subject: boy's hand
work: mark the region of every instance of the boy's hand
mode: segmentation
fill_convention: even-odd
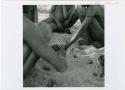
[[[65,46],[61,46],[61,48],[58,52],[58,54],[63,56],[64,58],[66,55],[66,53]]]
[[[63,72],[68,68],[66,58],[65,60],[66,55],[66,51],[62,48],[57,52],[58,54],[61,61],[62,59],[61,63],[62,61],[61,65],[63,65],[63,68],[57,70],[60,72]]]

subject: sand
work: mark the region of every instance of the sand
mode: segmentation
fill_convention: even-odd
[[[92,46],[84,46],[86,45],[80,46],[78,45],[76,41],[76,43],[70,47],[67,51],[66,55],[66,59],[68,64],[68,68],[65,72],[61,73],[56,71],[53,67],[42,59],[39,59],[35,66],[34,66],[32,70],[29,74],[28,76],[24,81],[24,86],[29,87],[39,87],[43,86],[44,87],[48,86],[63,87],[103,87],[104,85],[104,79],[105,78],[96,76],[98,77],[93,76],[93,73],[97,72],[97,75],[100,75],[102,71],[101,68],[100,64],[98,60],[99,56],[104,53],[104,48],[100,49],[97,49]],[[71,35],[61,34],[59,34],[55,33],[50,43],[50,45],[58,44],[61,45],[65,44],[71,37]],[[90,61],[94,62],[91,64],[89,64]]]
[[[102,71],[101,72],[101,67],[98,61],[100,54],[104,53],[104,48],[103,48],[99,50],[95,48],[92,46],[81,46],[79,50],[79,45],[78,47],[76,43],[76,45],[74,45],[68,49],[66,55],[66,59],[68,64],[68,68],[65,72],[61,73],[56,71],[53,67],[42,59],[39,60],[34,67],[27,77],[24,82],[24,86],[34,87],[45,86],[43,87],[48,86],[65,87],[84,87],[82,86],[89,87],[100,87],[104,86],[104,78],[102,77],[94,77],[93,74],[94,73],[96,72],[99,76]],[[62,37],[63,39],[58,38],[58,34],[57,36],[56,34],[54,38],[57,37],[55,40],[57,41],[53,43],[55,44],[58,41],[57,45],[58,44],[62,44],[64,43],[63,40],[65,40],[66,37]],[[90,60],[94,63],[90,64],[89,65]],[[54,41],[53,38],[52,40]],[[57,40],[58,39],[59,39],[61,40]],[[83,50],[80,49],[82,48]],[[63,34],[62,36],[64,36]]]

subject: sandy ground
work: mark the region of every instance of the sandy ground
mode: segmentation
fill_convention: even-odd
[[[77,42],[69,48],[66,53],[66,59],[68,64],[68,68],[65,72],[61,73],[56,71],[53,67],[41,58],[40,58],[26,78],[23,83],[24,83],[24,87],[103,87],[104,85],[104,77],[100,77],[100,75],[102,72],[102,68],[98,59],[100,55],[104,53],[104,48],[98,49],[97,49],[92,46],[88,46],[82,45],[84,46],[79,46]],[[60,44],[63,45],[68,41],[69,41],[73,34],[77,31],[80,25],[80,23],[78,20],[77,23],[71,28],[71,32],[74,33],[70,35],[65,34],[61,34],[55,33],[50,43],[50,45],[56,44]],[[39,13],[39,21],[43,20],[43,19],[48,17],[48,14],[45,14]]]

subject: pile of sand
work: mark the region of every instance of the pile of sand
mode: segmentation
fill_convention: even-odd
[[[104,49],[103,48],[98,50],[92,46],[79,46],[76,44],[72,45],[67,51],[66,59],[68,64],[68,68],[65,72],[61,73],[56,71],[53,67],[42,59],[39,60],[36,64],[32,70],[29,74],[28,76],[24,81],[24,86],[33,87],[43,86],[44,87],[48,86],[48,87],[52,86],[61,87],[84,87],[82,86],[89,87],[100,87],[104,86],[104,78],[99,76],[102,72],[102,70],[99,62],[98,59],[101,54],[104,53]],[[51,44],[51,45],[56,44],[65,44],[65,42],[72,36],[66,35],[62,35],[54,34]],[[92,75],[96,73],[98,75]]]

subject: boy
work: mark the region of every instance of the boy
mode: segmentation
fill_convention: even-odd
[[[78,39],[82,34],[83,33],[88,32],[88,36],[89,34],[92,40],[93,38],[93,40],[98,42],[102,44],[103,47],[104,43],[104,8],[102,6],[96,5],[90,5],[92,6],[88,5],[84,5],[82,6],[78,6],[77,11],[79,17],[82,23],[81,27],[75,34],[71,39],[69,43],[65,46],[65,50],[67,50],[77,39],[78,41]]]
[[[59,5],[58,7],[52,6],[50,14],[50,17],[47,19],[37,24],[39,31],[40,32],[43,34],[44,34],[44,41],[45,39],[47,46],[52,37],[52,33],[55,32],[63,32],[66,30],[62,29],[61,31],[59,24],[63,26],[61,27],[67,28],[65,27],[70,27],[74,24],[77,19],[77,15],[75,15],[75,11],[76,11],[73,5],[69,5],[65,6]],[[40,55],[37,52],[36,54],[34,53],[35,47],[34,48],[33,53],[31,49],[33,49],[32,47],[30,50],[29,45],[31,48],[30,44],[28,45],[26,42],[26,40],[24,40],[23,49],[24,47],[24,58],[23,56],[24,62],[24,72],[26,72],[27,74],[28,69],[29,71],[30,69],[35,63],[39,58]],[[66,14],[67,16],[66,15],[64,20],[63,15],[63,14],[62,13]],[[73,20],[74,20],[74,22],[70,21]],[[34,40],[33,38],[31,42]],[[66,22],[66,23],[63,22],[67,21]],[[32,38],[31,35],[30,38]],[[35,36],[35,37],[39,37],[37,36]],[[31,18],[30,20],[32,21]],[[38,41],[37,43],[39,44]],[[33,37],[34,39],[34,35]],[[38,48],[37,46],[36,48]],[[60,11],[62,12],[59,12]],[[35,32],[34,33],[35,35]],[[31,44],[32,46],[32,43]],[[24,74],[26,75],[25,73]]]

